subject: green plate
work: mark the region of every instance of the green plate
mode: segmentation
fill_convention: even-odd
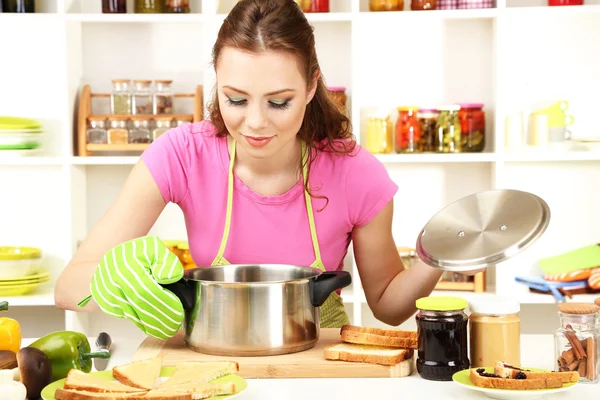
[[[6,116],[0,116],[0,129],[8,129],[12,130],[19,129],[41,129],[41,123],[34,119],[24,118],[20,117]]]
[[[470,370],[468,369],[457,372],[453,376],[453,381],[458,384],[466,388],[476,391],[483,392],[487,397],[498,399],[528,399],[539,398],[551,394],[564,391],[569,389],[576,385],[576,383],[571,383],[563,384],[562,388],[530,390],[514,390],[506,389],[484,388],[476,386],[470,381]],[[549,370],[534,368],[530,368],[522,367],[535,372],[550,372]],[[493,373],[494,371],[494,367],[486,367],[484,372]]]
[[[220,383],[231,382],[235,384],[236,388],[236,393],[229,395],[216,396],[209,398],[212,400],[225,399],[229,399],[237,396],[247,388],[247,382],[243,377],[234,374],[230,374],[211,381],[213,383]],[[56,400],[54,396],[55,393],[58,388],[63,388],[66,379],[62,379],[52,383],[44,388],[41,393],[42,400]],[[111,381],[115,380],[112,374],[112,370],[105,370],[107,371],[91,372],[91,374],[106,380]],[[175,367],[162,367],[161,370],[160,377],[169,377],[173,374]]]

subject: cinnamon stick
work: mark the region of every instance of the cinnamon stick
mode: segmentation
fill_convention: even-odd
[[[566,330],[564,334],[571,346],[574,352],[575,359],[580,360],[586,357],[587,355],[581,343],[571,325],[566,325]]]
[[[596,366],[596,351],[597,353],[596,345],[596,341],[594,337],[590,337],[586,339],[586,346],[588,355],[586,364],[587,370],[587,374],[580,374],[580,376],[585,376],[591,381],[595,380],[597,375]]]
[[[573,371],[579,368],[580,360],[575,360],[567,366],[567,370],[569,371]]]
[[[587,364],[586,360],[581,360],[581,361],[579,364],[577,371],[578,372],[580,377],[585,377],[587,374]]]
[[[560,359],[559,357],[559,362],[565,367],[569,365],[575,358],[575,356],[572,348],[562,352]]]

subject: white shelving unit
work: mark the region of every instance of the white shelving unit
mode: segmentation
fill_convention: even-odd
[[[495,9],[368,13],[368,0],[331,0],[332,13],[306,15],[314,26],[320,63],[328,85],[346,87],[355,135],[360,143],[364,138],[365,122],[370,111],[383,108],[395,116],[395,106],[411,104],[422,106],[451,102],[483,102],[487,113],[486,149],[481,154],[387,154],[378,156],[400,187],[395,204],[394,236],[398,245],[413,246],[420,229],[435,212],[454,200],[477,191],[502,187],[528,190],[544,198],[552,209],[552,221],[544,237],[521,255],[489,271],[489,286],[494,293],[516,296],[524,306],[545,306],[550,319],[523,322],[546,328],[555,322],[551,296],[531,294],[513,280],[515,275],[538,274],[536,259],[600,241],[600,212],[597,205],[600,177],[600,152],[504,151],[504,117],[543,99],[568,100],[577,122],[571,127],[574,137],[599,137],[600,131],[596,119],[600,82],[597,78],[600,60],[600,0],[588,0],[583,7],[546,7],[544,0],[499,0]],[[135,15],[130,0],[126,16],[101,14],[101,0],[37,0],[38,13],[26,15],[0,14],[0,29],[5,57],[0,65],[0,114],[41,118],[47,130],[44,152],[40,157],[0,158],[1,191],[0,202],[0,244],[37,246],[44,250],[46,263],[56,278],[82,239],[110,205],[138,157],[75,157],[73,151],[77,96],[82,84],[90,84],[95,92],[109,92],[111,79],[173,79],[177,90],[188,91],[200,83],[208,100],[215,80],[209,63],[211,49],[221,22],[236,0],[192,0],[191,15]],[[51,284],[36,295],[9,298],[12,316],[37,321],[24,328],[24,334],[39,335],[56,328],[77,329],[94,336],[101,330],[131,336],[142,335],[131,323],[96,314],[63,312],[54,308]],[[343,292],[353,323],[378,325],[368,308],[351,256],[347,257],[347,268],[354,274],[354,284]],[[186,238],[181,211],[170,204],[150,232],[166,238]],[[457,292],[470,299],[475,293]],[[595,296],[578,296],[586,302]]]

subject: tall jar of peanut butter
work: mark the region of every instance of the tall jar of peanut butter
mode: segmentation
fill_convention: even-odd
[[[520,305],[518,301],[508,298],[490,295],[471,301],[469,305],[471,313],[469,317],[470,349],[471,367],[492,367],[499,361],[514,366],[520,366]]]

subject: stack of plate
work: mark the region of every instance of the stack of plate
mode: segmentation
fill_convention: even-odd
[[[35,154],[40,150],[43,131],[41,123],[37,120],[18,117],[4,116],[0,116],[0,156],[11,155],[31,155]]]
[[[51,278],[51,274],[49,270],[41,267],[37,272],[26,276],[15,278],[8,278],[0,279],[0,296],[18,296],[27,294],[35,290],[40,285],[50,282]]]

